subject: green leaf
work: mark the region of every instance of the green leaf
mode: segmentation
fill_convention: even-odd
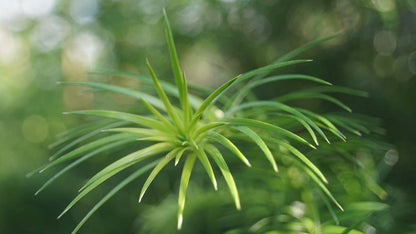
[[[346,140],[346,136],[337,128],[326,118],[321,115],[319,115],[308,110],[300,108],[297,108],[299,111],[316,119],[321,122],[326,126],[328,127],[328,131],[329,130],[335,135],[344,141]]]
[[[213,132],[209,134],[208,133],[208,137],[216,141],[227,148],[232,152],[239,158],[248,166],[251,167],[251,165],[247,158],[243,155],[239,149],[228,139],[220,134]]]
[[[176,126],[180,127],[180,121],[173,107],[164,91],[161,86],[156,75],[153,70],[148,60],[147,61],[147,65],[152,78],[157,91],[159,96],[161,99],[169,115],[173,121]]]
[[[189,154],[185,162],[185,164],[183,168],[182,173],[179,191],[178,204],[178,224],[177,228],[181,230],[183,219],[183,214],[185,203],[186,194],[189,182],[190,176],[192,171],[196,156],[193,154]]]
[[[193,136],[192,134],[193,139],[199,140],[202,137],[212,129],[220,127],[228,124],[229,123],[221,122],[213,122],[209,123],[197,128],[193,134]]]
[[[308,165],[307,166],[300,164],[297,165],[301,166],[304,170],[311,178],[320,188],[323,193],[342,211],[344,211],[343,207],[341,206],[332,194],[321,180],[323,179],[318,177],[315,170]],[[320,175],[319,177],[321,177]]]
[[[316,136],[314,132],[310,126],[310,125],[300,118],[296,116],[287,114],[279,114],[282,116],[294,119],[300,123],[308,132],[312,138],[316,145],[319,145],[319,143]],[[330,140],[326,138],[328,143],[331,143],[328,141]]]
[[[275,172],[278,172],[278,170],[276,162],[270,150],[263,140],[262,140],[260,136],[255,132],[249,128],[247,127],[241,126],[239,127],[233,127],[236,129],[240,131],[246,135],[256,143],[263,152],[271,164]]]
[[[199,148],[194,149],[194,151],[198,157],[200,161],[208,175],[212,183],[215,190],[217,190],[217,183],[212,167],[206,154],[202,148],[201,147],[197,147]]]
[[[153,162],[143,167],[142,167],[130,175],[118,184],[97,203],[87,214],[80,222],[73,231],[72,234],[74,234],[78,232],[78,231],[83,225],[95,212],[97,210],[114,195],[120,190],[135,179],[137,178],[144,173],[152,168],[159,160],[157,160]]]
[[[214,103],[215,99],[219,97],[224,91],[236,81],[239,77],[235,77],[235,78],[227,82],[218,88],[205,99],[201,105],[196,111],[190,124],[190,126],[192,126],[196,124],[200,117],[206,109],[210,104]]]
[[[291,139],[309,146],[310,147],[316,149],[314,146],[307,141],[301,137],[287,130],[272,124],[257,120],[240,118],[226,118],[221,121],[229,122],[231,126],[232,125],[239,126],[247,126],[259,128],[274,132],[280,135],[285,136]]]
[[[335,212],[331,205],[329,200],[327,199],[326,194],[322,193],[322,191],[319,191],[319,194],[322,199],[323,200],[325,205],[328,209],[328,210],[334,221],[336,225],[339,225],[339,221],[338,217]]]
[[[317,87],[310,88],[307,90],[311,92],[322,93],[342,93],[352,95],[354,96],[367,97],[369,96],[368,92],[363,91],[340,86],[329,86],[331,87],[325,86],[321,86]]]
[[[306,91],[299,91],[301,92],[296,92],[285,95],[278,98],[274,99],[275,101],[284,102],[289,101],[294,99],[313,98],[322,99],[330,102],[335,104],[349,112],[352,112],[351,108],[350,108],[343,103],[337,99],[328,95],[323,94],[319,93],[310,92]]]
[[[348,234],[346,233],[353,234],[365,234],[364,232],[354,229],[350,229],[346,227],[342,226],[328,225],[330,226],[324,226],[322,229],[322,233],[335,233]]]
[[[205,149],[212,158],[213,158],[220,170],[223,175],[226,182],[229,188],[231,194],[234,200],[237,210],[241,210],[241,206],[238,191],[233,177],[225,161],[220,152],[217,148],[212,145],[209,144],[204,146]]]
[[[111,123],[114,123],[114,121],[106,121],[104,122],[96,123],[96,122],[85,124],[75,128],[68,130],[67,131],[57,135],[57,140],[53,143],[48,146],[49,150],[63,144],[75,138],[77,138],[81,136]]]
[[[249,102],[238,106],[226,112],[226,115],[228,115],[239,110],[252,107],[267,107],[276,108],[282,110],[295,116],[301,119],[311,126],[313,128],[329,143],[328,139],[322,130],[309,118],[296,109],[285,104],[273,101],[256,101],[252,102]]]
[[[114,173],[110,177],[115,174],[122,170],[151,156],[168,151],[172,148],[171,143],[157,143],[137,151],[131,153],[123,157],[112,163],[93,176],[92,178],[88,180],[80,190],[81,191],[97,180],[106,175],[110,173]]]
[[[123,125],[127,122],[115,122],[117,123],[112,123],[108,125],[103,126],[88,133],[75,139],[75,140],[70,143],[66,145],[61,148],[50,157],[49,160],[53,160],[58,157],[64,152],[77,144],[96,135],[100,133],[104,130],[110,128],[118,127]]]
[[[99,71],[96,71],[91,74],[107,75],[114,76],[118,76],[137,79],[146,84],[153,84],[151,77],[146,76],[129,72],[119,71],[112,71],[103,70]],[[166,92],[168,94],[175,97],[179,98],[179,94],[176,86],[173,85],[169,83],[162,80],[159,81],[162,87]],[[197,108],[201,105],[202,101],[203,100],[194,95],[190,94],[188,94],[189,102],[190,103],[192,107]]]
[[[145,105],[151,113],[152,113],[160,120],[164,123],[166,127],[171,129],[171,130],[175,131],[175,127],[158,111],[149,103],[146,100],[142,99],[141,100]]]
[[[163,11],[164,18],[165,28],[167,39],[171,61],[173,71],[177,88],[178,88],[180,102],[186,117],[189,113],[189,107],[187,97],[187,85],[184,76],[182,76],[180,67],[176,50],[170,25],[167,15],[165,11]]]
[[[323,181],[327,184],[329,183],[323,174],[307,157],[294,147],[293,146],[282,141],[276,140],[279,144],[288,150],[294,155],[297,157],[309,168]]]
[[[177,163],[178,165],[180,159],[184,153],[184,152],[190,148],[186,147],[184,148],[182,148],[177,154],[175,158],[175,166],[177,166]]]
[[[333,118],[327,118],[336,125],[337,125],[354,134],[358,136],[362,136],[361,132],[351,127],[350,126],[347,122],[340,121],[339,119]]]
[[[160,109],[165,110],[165,108],[162,102],[157,98],[153,96],[146,93],[117,86],[106,84],[90,82],[59,82],[60,84],[71,85],[78,85],[91,87],[97,89],[110,91],[132,97],[136,99],[143,99]]]
[[[278,58],[275,62],[275,63],[289,60],[293,58],[307,50],[316,46],[324,42],[334,38],[337,37],[343,33],[341,33],[340,32],[329,36],[314,40],[303,45],[289,52]]]
[[[158,121],[147,117],[137,115],[123,112],[104,110],[82,110],[84,111],[80,111],[68,112],[64,114],[74,114],[87,115],[100,117],[109,118],[127,121],[130,122],[147,127],[157,129],[163,132],[167,132],[166,126]]]
[[[170,152],[164,157],[160,161],[152,171],[145,182],[140,193],[139,199],[139,203],[140,203],[146,191],[154,179],[161,170],[176,156],[179,150],[180,149],[175,149]]]
[[[361,202],[357,202],[351,203],[345,208],[351,211],[354,210],[354,211],[365,212],[371,212],[369,213],[381,211],[385,210],[389,208],[389,205],[384,203],[379,202],[367,201],[363,201]]]
[[[258,86],[269,83],[277,81],[286,80],[290,80],[294,79],[299,80],[307,80],[311,81],[328,85],[332,85],[332,84],[322,79],[315,77],[307,75],[297,74],[287,74],[283,75],[280,75],[268,77],[260,80],[256,80],[251,82],[244,86],[241,90],[237,91],[237,96],[236,94],[233,103],[235,104],[231,106],[233,106],[239,104],[244,97],[248,95],[246,94],[252,89]]]
[[[43,190],[49,185],[66,172],[86,160],[102,152],[108,152],[109,150],[113,150],[117,148],[118,146],[129,143],[135,141],[134,137],[131,139],[127,139],[107,144],[83,156],[77,160],[67,166],[58,172],[42,185],[42,187],[34,194],[36,195],[40,193]]]
[[[102,131],[105,132],[119,132],[133,134],[140,136],[153,136],[168,135],[165,133],[155,129],[141,128],[125,127],[127,128],[116,128],[106,129]]]
[[[241,75],[238,80],[234,85],[239,83],[247,79],[259,74],[264,74],[272,71],[278,68],[289,66],[302,63],[310,62],[313,60],[307,59],[304,59],[300,60],[295,60],[280,62],[264,66],[253,70],[248,72]]]
[[[99,172],[88,181],[80,190],[80,192],[71,202],[58,217],[58,219],[63,215],[71,208],[82,198],[91,191],[99,185],[108,179],[124,169],[152,156],[160,153],[168,151],[171,147],[168,143],[160,143],[148,147],[138,151],[132,153],[114,162]]]
[[[43,169],[39,171],[41,173],[47,169],[64,162],[75,158],[90,150],[107,144],[115,141],[125,139],[132,135],[126,134],[116,134],[99,139],[87,144],[81,146],[67,153],[43,167]]]
[[[274,64],[264,66],[253,70],[236,77],[237,78],[239,78],[231,85],[235,85],[247,79],[257,75],[266,73],[270,72],[275,69],[301,63],[305,63],[313,60],[291,60],[293,61],[282,62]],[[235,105],[239,102],[241,97],[238,96],[238,93],[233,99],[224,109],[227,110],[229,109]]]

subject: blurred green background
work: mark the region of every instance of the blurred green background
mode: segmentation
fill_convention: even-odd
[[[416,158],[416,106],[416,0],[302,0],[298,1],[280,0],[194,0],[163,1],[159,0],[60,0],[0,0],[0,233],[69,233],[96,198],[90,196],[82,203],[86,206],[74,210],[71,214],[57,221],[56,217],[75,194],[78,185],[97,169],[92,165],[87,165],[70,173],[36,197],[34,192],[50,174],[26,178],[25,174],[46,162],[51,152],[48,148],[58,134],[84,121],[61,115],[63,111],[102,107],[133,110],[136,104],[133,100],[119,95],[94,93],[81,87],[56,85],[57,80],[79,81],[94,80],[133,87],[141,85],[131,80],[116,78],[88,77],[86,72],[95,69],[114,69],[146,74],[145,57],[149,58],[161,77],[171,78],[168,54],[162,22],[162,8],[166,8],[171,21],[181,63],[191,84],[214,87],[240,73],[271,63],[277,57],[309,41],[341,31],[342,35],[303,54],[299,57],[313,59],[315,62],[294,67],[292,71],[321,77],[335,84],[368,91],[370,98],[342,97],[356,113],[362,113],[379,118],[386,131],[385,140],[395,146],[400,158],[385,179],[382,186],[393,193],[389,202],[397,207],[394,222],[405,231],[413,230],[416,220]],[[137,205],[138,187],[132,186],[130,192],[120,193],[101,209],[82,229],[82,233],[137,233],[142,229],[143,220],[139,218],[142,210],[152,213],[151,205]],[[176,198],[176,188],[158,179],[158,190],[165,194],[154,198],[153,205],[157,206],[166,196]],[[265,87],[256,91],[262,99],[276,96],[276,87]],[[323,111],[331,110],[332,106],[326,106],[315,103],[304,103]]]

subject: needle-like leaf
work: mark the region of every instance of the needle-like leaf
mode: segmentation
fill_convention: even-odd
[[[257,133],[250,129],[250,128],[242,126],[238,126],[240,127],[233,127],[236,129],[240,131],[246,135],[252,140],[256,143],[263,152],[271,164],[275,172],[278,172],[278,170],[276,162],[270,150],[266,144]]]
[[[75,158],[78,157],[84,153],[88,152],[89,150],[97,148],[112,142],[124,139],[132,135],[126,134],[125,134],[121,133],[123,134],[118,134],[105,137],[84,145],[74,150],[67,153],[55,160],[46,165],[43,169],[39,171],[40,173],[46,170],[47,169],[64,162]]]
[[[305,91],[301,91],[299,92],[291,93],[287,95],[285,95],[275,99],[275,101],[284,102],[286,102],[295,99],[313,98],[322,99],[331,102],[335,104],[349,112],[352,112],[351,108],[350,108],[343,103],[337,99],[328,95],[324,94],[311,92]]]
[[[291,153],[297,157],[306,165],[323,181],[327,184],[328,184],[328,182],[326,178],[323,174],[307,157],[294,147],[293,146],[282,141],[276,140],[276,142],[291,152]]]
[[[232,152],[239,158],[248,166],[251,167],[251,165],[247,158],[243,155],[239,149],[228,139],[222,135],[217,133],[211,133],[207,136],[210,138],[216,141],[222,145],[227,148]]]
[[[185,78],[182,75],[180,67],[176,50],[170,25],[167,15],[165,11],[163,11],[164,18],[165,28],[167,39],[171,61],[173,71],[177,88],[178,88],[180,102],[182,107],[186,114],[190,110],[188,109],[189,107],[187,97],[187,86]]]
[[[72,232],[72,234],[76,234],[78,231],[83,225],[92,215],[97,210],[115,194],[124,187],[128,184],[130,183],[144,173],[152,168],[159,160],[157,160],[153,162],[146,165],[146,166],[142,167],[130,175],[118,184],[108,193],[94,206],[80,222]]]
[[[161,86],[156,75],[151,66],[148,60],[147,61],[147,65],[157,91],[159,96],[161,99],[169,115],[173,121],[176,126],[181,126],[179,119],[173,107],[164,91]]]
[[[151,156],[167,151],[172,147],[168,144],[164,143],[159,143],[154,145],[153,145],[143,149],[130,154],[122,158],[111,164],[102,170],[94,176],[81,188],[80,192],[71,202],[58,217],[58,219],[74,206],[78,201],[95,188],[102,183],[119,172]]]
[[[150,118],[138,115],[123,112],[104,110],[85,110],[83,111],[79,111],[67,112],[64,114],[72,114],[87,115],[115,119],[122,120],[138,124],[147,127],[160,130],[162,131],[166,131],[166,129],[165,125],[164,125],[158,121]]]
[[[210,178],[214,188],[215,190],[219,189],[217,187],[217,183],[212,167],[206,154],[203,149],[204,148],[198,147],[198,149],[195,149],[195,152],[198,158],[203,166],[209,177]]]
[[[183,210],[184,212],[186,194],[189,182],[190,177],[196,157],[196,155],[194,154],[190,154],[187,158],[184,165],[182,172],[181,180],[180,184],[178,202],[178,223],[177,228],[181,230],[183,219]]]
[[[311,167],[308,167],[302,166],[303,168],[312,179],[321,189],[332,201],[340,210],[344,211],[343,207],[341,206],[332,194],[317,176],[313,171],[314,170],[309,168]]]
[[[272,124],[257,120],[252,119],[236,118],[226,118],[222,120],[230,123],[230,125],[241,126],[249,126],[263,129],[274,132],[280,135],[285,136],[291,139],[309,146],[310,147],[316,149],[314,146],[301,137],[287,130]]]
[[[196,111],[191,122],[189,126],[191,127],[194,126],[208,106],[214,102],[216,98],[224,92],[232,83],[236,81],[239,77],[235,77],[235,78],[227,82],[218,88],[210,95],[205,99],[201,105]]]
[[[146,84],[153,84],[152,78],[150,77],[139,74],[129,72],[119,71],[98,70],[91,73],[93,74],[104,75],[117,76],[136,79]],[[176,86],[162,80],[159,81],[163,89],[168,94],[175,97],[179,98],[179,95],[178,90]],[[197,96],[188,93],[188,97],[190,105],[195,108],[198,108],[202,102],[202,99]]]
[[[250,90],[258,86],[269,83],[277,81],[288,80],[306,80],[328,85],[332,85],[332,84],[322,79],[315,77],[306,75],[298,74],[286,74],[284,75],[280,75],[268,77],[263,79],[257,80],[250,82],[237,92],[233,101],[234,105],[238,105],[241,101],[247,94]]]
[[[171,151],[164,157],[160,161],[152,171],[145,182],[140,193],[139,199],[139,203],[140,203],[147,189],[150,185],[159,172],[175,157],[177,153],[180,149],[176,149]]]
[[[127,139],[107,144],[83,156],[67,166],[61,170],[42,185],[41,188],[36,191],[35,195],[39,194],[44,189],[58,178],[66,172],[88,159],[102,152],[104,152],[117,149],[117,147],[135,141],[135,138],[130,138],[132,139]]]
[[[110,128],[118,127],[126,124],[126,122],[115,122],[117,123],[112,123],[99,128],[92,131],[82,136],[77,138],[73,141],[66,145],[61,148],[50,157],[49,160],[53,160],[58,157],[64,152],[77,144],[94,136],[95,136],[100,133],[104,130]]]
[[[222,173],[227,184],[229,188],[231,194],[234,200],[237,210],[241,210],[241,206],[238,191],[233,177],[226,163],[226,162],[218,149],[212,145],[208,144],[209,145],[205,145],[205,149],[214,160]]]
[[[233,113],[234,112],[247,108],[254,107],[256,108],[261,107],[267,107],[275,109],[282,110],[291,114],[296,117],[300,118],[304,121],[314,129],[329,143],[329,141],[327,137],[324,133],[312,120],[296,109],[285,104],[273,101],[255,101],[253,102],[248,102],[244,104],[237,106],[234,108],[226,112],[227,116]]]
[[[108,178],[122,170],[149,157],[168,151],[173,148],[170,143],[157,143],[143,149],[136,151],[125,156],[112,163],[103,169],[86,182],[84,186],[80,190],[80,192],[97,180],[110,174],[112,175],[106,178]]]
[[[165,108],[162,102],[157,98],[149,94],[134,90],[117,86],[106,84],[90,82],[59,82],[60,84],[69,85],[78,85],[91,87],[97,89],[110,91],[132,97],[136,99],[143,99],[160,109],[165,110]]]

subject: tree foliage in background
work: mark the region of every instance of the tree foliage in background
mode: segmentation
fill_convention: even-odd
[[[112,92],[105,92],[78,85],[55,86],[57,81],[96,82],[127,87],[154,95],[153,86],[138,79],[124,78],[117,74],[87,75],[87,70],[99,68],[128,71],[137,74],[148,74],[145,57],[150,58],[161,83],[172,81],[171,69],[161,22],[163,6],[168,9],[182,68],[186,73],[190,92],[202,98],[209,95],[192,86],[198,84],[211,91],[237,74],[272,63],[276,57],[307,42],[341,30],[344,34],[303,53],[302,57],[313,58],[314,62],[279,69],[274,75],[295,73],[310,74],[335,84],[368,91],[369,99],[336,93],[330,95],[349,105],[354,113],[363,113],[378,117],[387,134],[381,139],[378,134],[380,129],[369,127],[377,120],[360,116],[359,122],[374,132],[369,135],[362,132],[366,139],[377,142],[384,139],[395,145],[372,151],[367,147],[350,145],[349,151],[352,158],[361,162],[350,164],[342,152],[328,152],[326,158],[337,159],[339,163],[333,164],[321,159],[319,154],[327,144],[317,133],[320,146],[310,152],[307,147],[300,149],[324,174],[329,181],[328,188],[346,211],[342,213],[334,208],[342,226],[355,226],[352,220],[341,220],[341,215],[347,212],[349,201],[381,199],[377,194],[387,194],[383,201],[390,205],[388,209],[368,216],[365,222],[355,225],[358,229],[386,233],[409,233],[415,230],[415,162],[412,156],[416,153],[414,129],[416,114],[414,106],[416,82],[416,68],[415,39],[416,6],[411,0],[337,1],[310,0],[304,1],[225,1],[221,0],[207,1],[166,1],[152,0],[108,1],[48,0],[36,5],[31,1],[4,1],[0,3],[0,200],[0,233],[69,233],[74,227],[74,223],[89,211],[95,199],[105,195],[124,178],[133,173],[135,167],[131,167],[97,188],[72,208],[70,214],[57,222],[55,218],[77,190],[75,186],[105,167],[116,155],[104,147],[99,155],[72,169],[35,198],[33,194],[44,182],[45,177],[53,176],[60,168],[48,170],[28,181],[22,175],[45,162],[45,155],[54,154],[60,147],[49,150],[47,145],[54,141],[56,134],[92,121],[91,130],[113,123],[98,122],[96,118],[84,116],[60,116],[60,112],[97,108],[145,114],[147,110],[140,101]],[[272,213],[263,212],[250,221],[249,215],[265,209],[260,206],[251,209],[249,203],[256,199],[256,187],[251,189],[250,185],[261,183],[256,168],[273,169],[256,144],[245,141],[242,133],[240,138],[231,140],[251,162],[253,168],[247,168],[234,156],[226,159],[238,189],[242,210],[236,211],[220,172],[212,160],[219,190],[214,193],[203,167],[196,163],[190,180],[183,232],[196,233],[197,224],[212,232],[246,228]],[[82,229],[83,233],[133,233],[153,230],[157,233],[154,220],[164,217],[175,232],[180,169],[169,163],[155,179],[140,205],[136,205],[140,188],[145,182],[147,174],[139,177],[100,208]],[[290,177],[291,184],[278,192],[293,200],[279,198],[284,205],[270,208],[276,211],[296,207],[308,207],[298,192],[299,185],[316,188],[309,178],[301,183],[296,170],[285,171],[290,165],[275,158],[279,169],[276,179]],[[272,83],[255,87],[248,97],[248,101],[267,100],[317,84],[293,80]],[[338,106],[316,98],[303,98],[284,102],[290,106],[309,109],[321,114],[338,111]],[[139,149],[140,145],[126,143],[117,147],[117,155],[122,156]],[[319,219],[324,223],[331,216],[317,194],[312,193],[321,211]],[[203,201],[203,197],[214,202],[223,197],[219,216]],[[355,177],[361,175],[376,181],[387,193],[377,192],[371,181],[367,184]],[[296,133],[313,143],[312,137],[298,126]],[[354,137],[345,129],[340,128],[349,143]],[[307,208],[304,216],[318,220],[317,215],[311,216],[311,208]],[[179,106],[177,100],[166,91],[173,105]],[[236,86],[221,97],[228,97],[240,86]],[[90,138],[94,140],[111,133],[101,133]],[[248,156],[259,153],[259,160],[254,160]],[[228,220],[228,212],[232,212],[235,221]],[[215,105],[222,108],[224,103],[219,99]],[[333,145],[335,140],[323,129]],[[172,216],[160,210],[173,210]],[[266,226],[277,230],[271,221]],[[263,130],[254,129],[262,138]],[[275,215],[281,222],[286,216]],[[271,196],[268,200],[263,196],[264,201],[276,201]],[[268,148],[274,155],[277,149]],[[270,179],[270,173],[263,176]],[[232,228],[226,223],[234,223]],[[195,218],[203,215],[204,219]]]

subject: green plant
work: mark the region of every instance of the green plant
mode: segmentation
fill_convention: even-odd
[[[184,161],[180,183],[178,202],[178,213],[177,228],[181,229],[187,188],[196,159],[201,163],[215,190],[217,190],[217,182],[210,159],[217,165],[224,178],[232,196],[236,208],[240,209],[240,199],[237,187],[225,157],[233,154],[246,165],[251,167],[249,160],[258,160],[254,155],[246,156],[235,141],[248,140],[259,148],[269,162],[273,171],[278,172],[276,160],[282,149],[297,160],[299,166],[320,188],[324,195],[342,210],[343,209],[325,185],[329,182],[321,171],[302,151],[311,148],[315,149],[319,144],[319,137],[329,143],[336,138],[346,141],[346,136],[339,130],[339,126],[358,135],[366,128],[360,124],[338,116],[329,118],[305,109],[289,106],[286,102],[301,98],[315,98],[324,100],[339,106],[347,111],[351,111],[344,103],[326,93],[334,92],[365,96],[365,93],[346,88],[333,86],[324,80],[309,75],[293,74],[266,76],[278,68],[309,62],[312,60],[290,60],[303,51],[332,37],[314,41],[283,56],[274,63],[237,76],[210,93],[203,99],[188,92],[188,87],[185,75],[180,68],[169,22],[165,13],[164,18],[169,50],[176,86],[159,80],[148,61],[147,65],[152,78],[123,72],[105,72],[105,74],[126,76],[139,79],[146,84],[154,84],[158,98],[149,93],[101,83],[85,82],[60,82],[66,85],[81,85],[100,90],[112,91],[139,99],[148,110],[140,114],[103,110],[86,110],[67,113],[114,119],[114,122],[96,123],[71,130],[64,134],[52,147],[63,146],[50,158],[54,160],[42,168],[40,172],[70,160],[75,160],[47,181],[37,192],[38,193],[64,173],[86,160],[105,151],[116,151],[119,147],[133,143],[142,147],[138,150],[130,153],[111,163],[88,180],[74,199],[57,218],[62,216],[82,198],[101,184],[127,168],[141,165],[138,169],[114,187],[103,199],[99,201],[81,221],[72,233],[76,233],[92,214],[119,190],[147,171],[152,170],[140,192],[139,203],[156,176],[169,162],[174,161],[175,165],[179,165],[180,161]],[[250,98],[255,87],[272,82],[297,79],[325,85],[291,93],[272,100],[262,101]],[[237,93],[226,96],[227,91],[237,87]],[[92,139],[95,139],[74,149],[76,145]],[[171,97],[178,99],[178,106],[172,102]]]

